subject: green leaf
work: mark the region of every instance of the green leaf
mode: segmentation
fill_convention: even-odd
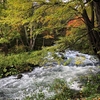
[[[7,69],[5,68],[4,67],[3,72],[7,72]]]

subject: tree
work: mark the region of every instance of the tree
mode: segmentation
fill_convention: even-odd
[[[13,30],[14,30],[18,32],[21,38],[22,43],[26,46],[28,46],[29,50],[33,50],[34,49],[35,41],[37,37],[37,35],[47,32],[49,33],[45,34],[44,33],[44,38],[49,36],[53,34],[54,35],[58,34],[61,35],[61,30],[65,28],[66,30],[66,26],[65,22],[66,22],[72,18],[73,16],[71,14],[67,15],[66,13],[67,13],[69,9],[67,9],[67,5],[58,5],[59,2],[60,4],[59,0],[55,1],[46,2],[45,0],[39,0],[41,1],[35,0],[29,0],[31,1],[23,0],[16,0],[18,1],[13,0],[9,0],[6,5],[6,9],[5,9],[2,11],[3,15],[1,19],[1,23],[4,25],[6,24],[10,26],[12,31]],[[16,3],[16,5],[12,5],[15,3]],[[67,18],[68,20],[66,20]],[[45,36],[46,34],[47,36]]]
[[[20,0],[22,1],[18,0],[17,1],[15,0],[9,0],[6,5],[6,10],[5,8],[2,12],[3,16],[2,15],[1,20],[0,22],[4,25],[6,24],[10,26],[12,31],[13,30],[14,30],[18,32],[21,38],[22,43],[26,46],[28,46],[29,50],[33,50],[34,49],[35,41],[37,37],[37,35],[43,33],[45,31],[49,31],[51,35],[52,32],[53,34],[52,30],[55,28],[56,30],[56,27],[58,21],[60,25],[60,23],[61,19],[57,17],[57,13],[56,13],[54,17],[52,13],[57,12],[53,10],[51,9],[55,9],[59,8],[55,6],[53,7],[52,5],[44,4],[46,3],[42,1],[44,0],[42,0],[38,2],[36,2],[33,0],[27,1],[29,0]],[[55,25],[55,27],[51,27],[54,25]],[[16,3],[16,5],[13,4]],[[62,25],[58,26],[61,27],[61,26]],[[58,19],[59,21],[56,20]],[[52,19],[54,20],[51,20]]]
[[[77,16],[78,16],[82,17],[84,22],[86,26],[88,36],[93,49],[95,54],[97,55],[100,60],[100,41],[99,43],[100,39],[100,1],[98,0],[86,0],[86,2],[83,0],[74,0],[74,3],[73,0],[68,1],[70,2],[66,2],[66,6],[67,4],[70,9],[71,12],[71,10],[76,11],[73,13]],[[88,11],[90,10],[91,12]]]
[[[28,47],[32,49],[33,47],[34,42],[33,44],[34,39],[32,38],[34,38],[32,34],[34,33],[32,33],[33,29],[32,31],[33,28],[31,24],[29,18],[30,17],[31,17],[33,13],[32,8],[32,2],[33,4],[32,0],[28,1],[29,0],[20,0],[22,1],[18,0],[17,1],[15,0],[8,0],[6,3],[5,8],[7,8],[2,10],[2,14],[0,24],[1,22],[2,26],[6,26],[5,25],[10,27],[10,34],[8,36],[9,38],[10,36],[13,40],[14,36],[17,41],[17,44],[19,40],[23,45],[25,45],[24,40],[27,42],[27,38],[29,40],[29,44],[26,45],[30,46]],[[3,6],[5,2],[4,1],[6,0],[3,0]],[[23,41],[23,35],[24,33],[24,37],[25,37]],[[7,35],[8,34],[6,31],[5,35]],[[20,36],[20,40],[18,36],[18,34]],[[21,30],[25,29],[24,30],[24,31]],[[8,40],[9,42],[11,41],[9,40]],[[17,35],[15,34],[18,33]],[[30,24],[29,26],[28,24],[29,24]],[[28,26],[27,28],[27,24]],[[5,38],[4,36],[3,38]],[[4,29],[3,30],[4,32]]]
[[[99,0],[95,0],[91,1],[92,0],[87,0],[87,4],[88,2],[91,8],[91,15],[90,19],[85,8],[83,8],[82,15],[82,16],[84,20],[86,25],[89,38],[90,41],[92,46],[95,53],[98,57],[100,60],[100,41],[99,43],[100,39],[100,1]],[[96,19],[96,24],[95,21],[95,17]]]
[[[51,34],[59,34],[61,37],[61,33],[62,35],[64,29],[67,29],[66,25],[70,22],[69,21],[78,16],[78,17],[82,17],[82,20],[85,24],[87,29],[87,33],[91,44],[96,55],[100,58],[100,41],[99,43],[100,37],[100,10],[99,12],[100,5],[100,1],[96,0],[86,0],[86,2],[83,0],[74,0],[74,3],[73,0],[69,0],[68,2],[62,2],[62,0],[49,0],[49,2],[48,2],[44,0],[20,0],[14,1],[16,0],[10,0],[5,4],[7,5],[6,9],[2,10],[3,17],[2,17],[0,22],[4,24],[3,25],[7,24],[9,26],[14,30],[18,31],[20,34],[24,43],[24,45],[27,45],[31,51],[32,50],[34,49],[35,41],[37,37],[37,35],[41,34],[46,31],[47,32],[49,33],[48,36]],[[15,3],[16,3],[16,5],[12,5]],[[78,29],[79,31],[79,28]],[[23,38],[24,37],[26,38]]]
[[[72,10],[75,11],[73,14],[70,15],[76,14],[74,15],[82,17],[87,29],[87,33],[91,44],[95,54],[97,55],[100,60],[100,41],[99,43],[100,39],[100,1],[98,0],[86,0],[86,2],[83,0],[74,0],[74,3],[73,0],[71,0],[68,2],[64,3],[59,0],[54,0],[56,1],[52,3],[55,5],[56,5],[60,6],[61,4],[65,6],[66,4],[68,8],[69,6],[69,9],[71,12],[68,12],[66,13],[67,15],[72,12]],[[90,11],[92,12],[87,12],[90,10],[88,9],[92,9]],[[52,0],[49,1],[52,2]]]

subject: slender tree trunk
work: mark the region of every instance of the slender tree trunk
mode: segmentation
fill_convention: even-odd
[[[4,43],[3,46],[2,51],[3,51],[5,56],[7,56],[8,52],[8,47],[6,43]]]
[[[28,36],[27,30],[25,25],[24,27],[25,33],[25,37],[27,45],[29,45]]]
[[[35,45],[35,41],[37,36],[34,36],[33,33],[33,26],[31,24],[30,31],[30,43],[29,44],[30,50],[34,50],[33,49]]]

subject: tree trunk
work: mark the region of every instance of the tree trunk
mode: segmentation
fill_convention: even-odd
[[[93,48],[94,52],[98,57],[100,60],[100,34],[99,30],[97,30],[95,30],[94,23],[94,17],[95,19],[94,14],[94,9],[93,8],[95,7],[96,18],[97,18],[98,29],[100,28],[100,0],[99,3],[95,2],[96,3],[92,2],[91,5],[92,10],[91,15],[91,19],[89,19],[88,15],[85,9],[83,11],[82,15],[84,20],[87,27],[88,34],[90,42]]]
[[[97,23],[98,25],[99,30],[100,28],[100,0],[98,0],[96,3],[95,0],[94,1],[94,5],[96,16]]]
[[[7,56],[8,52],[8,47],[6,43],[4,43],[3,46],[2,51],[3,51],[5,56]]]
[[[94,31],[94,33],[96,36],[96,42],[95,46],[97,51],[97,54],[100,60],[100,0],[94,0],[93,4],[94,2],[94,6],[96,17],[97,23],[98,27],[97,25],[98,30]]]

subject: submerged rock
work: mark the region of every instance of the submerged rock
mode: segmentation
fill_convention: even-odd
[[[20,79],[24,76],[22,74],[18,74],[17,77],[17,79]]]
[[[2,92],[0,92],[0,100],[8,100],[5,98],[5,94]]]

